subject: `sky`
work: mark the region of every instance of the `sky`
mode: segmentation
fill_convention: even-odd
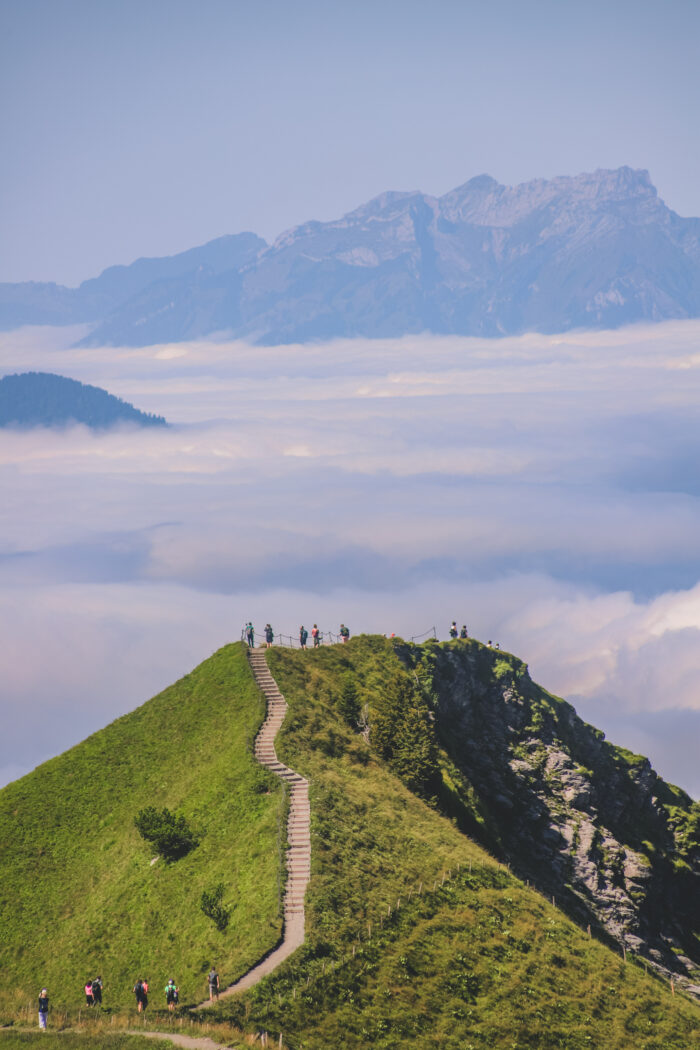
[[[55,281],[72,286],[113,264],[174,253],[228,233],[252,230],[269,240],[307,219],[331,220],[389,188],[441,194],[483,172],[506,184],[625,165],[649,170],[663,200],[681,215],[700,215],[700,138],[695,125],[700,83],[700,7],[695,0],[589,0],[487,0],[359,0],[341,5],[314,0],[120,0],[119,4],[88,0],[8,0],[0,6],[0,244],[0,281]]]
[[[423,336],[311,346],[252,348],[241,343],[203,342],[136,348],[69,349],[79,330],[35,328],[0,334],[0,374],[39,368],[95,384],[171,421],[168,429],[0,431],[0,683],[0,783],[6,782],[132,709],[239,635],[247,618],[291,637],[302,622],[413,637],[434,628],[444,639],[452,619],[528,662],[534,680],[569,700],[614,742],[649,756],[659,773],[697,796],[700,792],[697,741],[700,735],[700,320],[619,329],[491,340]]]

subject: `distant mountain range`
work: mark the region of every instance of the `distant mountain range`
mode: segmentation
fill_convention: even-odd
[[[164,417],[143,413],[130,404],[95,386],[87,385],[75,380],[50,373],[30,372],[10,375],[0,378],[0,427],[58,426],[79,422],[93,428],[105,428],[124,422],[145,426],[167,426]]]
[[[415,192],[387,192],[332,223],[310,222],[285,232],[270,246],[251,232],[223,237],[179,255],[113,267],[76,289],[33,283],[0,285],[0,329],[30,324],[94,323],[84,345],[143,345],[197,338],[220,332],[258,344],[292,343],[341,337],[393,337],[419,332],[492,336],[535,330],[547,332],[700,316],[700,219],[679,217],[660,200],[647,172],[626,167],[505,187],[485,174],[438,198]]]

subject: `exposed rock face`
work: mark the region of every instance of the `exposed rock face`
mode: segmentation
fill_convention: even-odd
[[[508,655],[471,641],[434,649],[429,658],[437,698],[436,725],[443,744],[476,793],[490,843],[519,874],[553,896],[583,924],[587,923],[648,960],[667,975],[677,975],[689,989],[700,983],[700,805],[657,776],[646,759],[608,744],[602,733],[580,720],[571,706],[545,692],[530,679],[526,665]]]
[[[700,316],[700,219],[680,218],[660,200],[647,172],[624,168],[506,186],[482,175],[438,198],[418,192],[386,192],[333,222],[309,222],[285,232],[271,246],[250,234],[226,237],[168,259],[141,260],[129,267],[114,267],[75,290],[51,285],[0,285],[0,328],[32,323],[100,322],[85,342],[135,345],[195,338],[220,330],[256,343],[288,343],[343,337],[391,337],[420,332],[491,336],[537,330],[547,332]]]

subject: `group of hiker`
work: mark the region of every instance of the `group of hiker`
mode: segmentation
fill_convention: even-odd
[[[86,999],[87,1006],[98,1005],[102,1005],[102,995],[103,983],[100,975],[94,979],[87,981],[84,988]]]
[[[86,981],[84,988],[87,1006],[102,1006],[103,979],[99,975],[96,979]],[[139,1013],[143,1013],[148,1006],[149,985],[147,979],[139,977],[132,990],[136,1000],[136,1008]],[[165,1001],[169,1011],[173,1012],[179,1003],[179,988],[174,979],[170,978],[164,988]],[[47,988],[42,988],[38,1000],[38,1016],[40,1029],[46,1029],[49,1010],[49,998]],[[207,976],[210,1002],[219,997],[220,985],[219,976],[213,964]]]
[[[323,639],[323,635],[315,622],[310,631],[302,624],[299,629],[299,647],[305,651],[308,647],[308,640],[310,634],[313,648],[319,648]],[[468,640],[469,636],[466,624],[458,627],[456,621],[452,621],[449,630],[450,639]],[[248,621],[245,626],[244,631],[245,640],[249,648],[255,648],[255,629],[252,621]],[[272,647],[275,637],[274,631],[270,623],[266,623],[263,631],[266,649]],[[349,640],[350,631],[342,622],[339,629],[340,642],[345,643]],[[391,638],[396,637],[392,632]]]
[[[137,1012],[141,1013],[145,1011],[148,1005],[149,984],[146,979],[139,977],[133,988],[133,992],[136,999]],[[173,978],[169,978],[164,990],[167,1008],[172,1012],[179,1003],[179,988],[176,984]]]
[[[310,633],[314,649],[319,647],[323,639],[323,635],[315,622],[310,632],[303,624],[299,629],[299,648],[306,650]],[[255,648],[255,629],[252,621],[248,621],[245,626],[244,631],[245,640],[249,648]],[[272,647],[275,636],[272,626],[267,622],[263,631],[266,649]],[[341,623],[339,630],[339,636],[342,643],[349,641],[350,632],[346,625]]]

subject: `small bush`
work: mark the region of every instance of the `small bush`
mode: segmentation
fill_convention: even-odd
[[[151,843],[162,857],[168,861],[173,861],[184,856],[197,846],[199,841],[183,816],[177,816],[165,807],[160,811],[150,805],[139,812],[134,821],[136,829],[143,838]]]
[[[222,902],[224,891],[224,887],[221,882],[211,891],[203,891],[201,898],[201,909],[205,915],[213,921],[220,932],[224,932],[227,928],[230,916],[230,909],[223,906]]]
[[[360,723],[361,713],[361,704],[359,698],[357,689],[352,678],[348,675],[344,680],[340,697],[338,701],[338,708],[342,716],[348,724],[354,728],[358,728]]]

